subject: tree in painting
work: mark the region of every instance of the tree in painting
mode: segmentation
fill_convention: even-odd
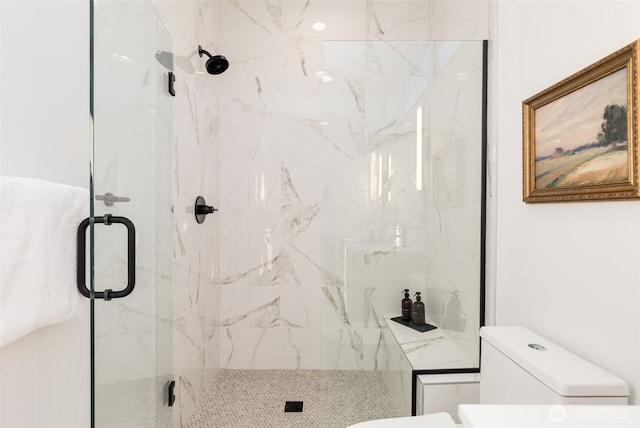
[[[601,125],[601,132],[598,133],[597,138],[600,146],[611,145],[611,150],[615,149],[617,143],[624,142],[627,140],[627,111],[626,106],[612,104],[605,107],[603,115],[603,121]]]

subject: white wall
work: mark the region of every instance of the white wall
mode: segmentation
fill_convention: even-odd
[[[604,1],[499,1],[497,5],[497,37],[493,46],[495,83],[490,95],[497,98],[492,119],[496,151],[491,152],[496,194],[490,202],[497,211],[497,230],[495,322],[499,325],[524,325],[626,380],[632,387],[632,401],[639,405],[640,371],[640,263],[640,201],[528,204],[522,202],[522,129],[521,104],[523,100],[574,73],[640,37],[640,1]]]
[[[88,188],[89,90],[89,40],[88,1],[0,1],[0,106],[0,175],[29,177]],[[42,328],[0,349],[0,427],[86,427],[89,423],[89,354],[88,300],[82,299],[83,311],[79,316],[69,321]]]
[[[2,1],[1,44],[1,123],[0,166],[2,175],[37,178],[71,185],[88,187],[89,90],[88,21],[88,5],[80,1]]]

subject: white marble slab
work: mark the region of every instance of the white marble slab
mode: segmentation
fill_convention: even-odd
[[[391,320],[389,316],[385,320],[397,343],[403,351],[413,370],[441,369],[452,368],[474,368],[474,361],[458,347],[455,341],[451,339],[443,329],[438,328],[425,332],[419,332],[401,324]]]

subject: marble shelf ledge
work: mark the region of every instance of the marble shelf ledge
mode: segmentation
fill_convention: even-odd
[[[466,355],[447,334],[445,330],[438,328],[425,332],[419,332],[392,320],[392,316],[388,316],[385,320],[389,329],[413,370],[431,370],[457,368],[469,368],[474,366],[473,360]],[[428,323],[433,324],[428,319]]]

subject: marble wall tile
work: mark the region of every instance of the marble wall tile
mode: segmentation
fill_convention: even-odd
[[[429,12],[429,2],[409,1],[400,1],[368,0],[366,5],[367,7],[367,37],[372,38],[392,40],[411,39],[427,39],[427,29],[431,22]]]
[[[387,355],[383,345],[383,335],[381,329],[339,328],[322,328],[322,369],[347,370],[376,370],[385,367]]]
[[[238,326],[236,327],[225,327],[221,329],[220,344],[220,362],[221,368],[250,369],[272,369],[279,368],[280,364],[280,328],[264,328],[242,327]]]
[[[323,286],[321,289],[323,297],[321,302],[322,312],[322,324],[323,328],[346,328],[351,326],[355,327],[357,322],[355,314],[362,311],[357,311],[356,307],[362,307],[363,303],[361,298],[356,301],[351,300],[352,296],[348,289],[338,286]]]
[[[235,327],[268,328],[276,327],[280,325],[280,287],[231,286],[221,287],[220,302],[221,300],[220,322],[222,327]]]
[[[324,298],[321,287],[284,284],[280,286],[280,310],[281,324],[284,328],[286,326],[292,329],[301,329],[306,330],[312,328],[322,328],[322,314],[320,306],[318,302]]]
[[[280,350],[281,348],[280,364],[280,368],[293,369],[317,369],[322,367],[322,346],[323,342],[322,338],[323,328],[290,328],[282,327],[280,330],[281,337]]]
[[[429,2],[429,22],[427,38],[431,40],[478,40],[489,39],[491,34],[489,25],[490,15],[490,9],[492,2],[488,1],[458,0],[444,0]]]
[[[229,32],[222,31],[220,43],[229,57],[236,57],[238,63],[225,82],[228,89],[221,94],[229,120],[223,122],[221,133],[230,144],[222,144],[222,156],[230,161],[222,176],[223,197],[235,212],[226,222],[221,246],[230,252],[223,256],[224,284],[241,286],[286,284],[295,287],[301,286],[320,295],[320,318],[324,328],[348,327],[378,328],[381,313],[395,309],[396,299],[383,287],[397,287],[398,291],[410,285],[410,275],[424,274],[427,252],[388,248],[370,252],[358,269],[341,243],[345,240],[369,238],[388,240],[390,225],[400,221],[421,228],[424,199],[405,197],[413,184],[411,175],[402,173],[414,166],[397,162],[392,204],[369,204],[366,184],[371,153],[375,151],[398,160],[411,153],[415,130],[401,127],[408,106],[417,100],[409,95],[399,98],[395,95],[425,88],[416,86],[412,76],[433,73],[423,62],[424,45],[385,41],[404,37],[423,38],[430,9],[424,2],[364,2],[350,2],[346,12],[358,16],[349,32],[330,23],[337,18],[335,13],[326,14],[328,3],[310,3],[308,12],[300,19],[295,5],[285,3],[272,7],[260,3],[238,2],[221,6]],[[280,159],[280,194],[272,193],[274,205],[255,205],[256,195],[251,176],[264,176],[268,184],[279,168],[271,161]],[[306,300],[304,308],[292,306],[281,294],[281,318],[313,328]],[[317,18],[311,12],[326,16],[327,29],[321,36],[304,26]],[[408,215],[398,208],[397,199],[415,215]],[[413,242],[422,242],[425,237],[411,231]],[[348,41],[327,41],[339,33]],[[253,173],[254,160],[263,160],[256,169]],[[349,290],[341,289],[345,285],[360,287]],[[281,211],[274,210],[279,197]],[[395,67],[387,66],[392,58]],[[280,218],[280,229],[274,226]]]
[[[316,263],[302,250],[293,245],[284,245],[282,255],[286,262],[287,269],[283,272],[282,279],[282,284],[293,286],[302,286],[306,287],[319,288],[326,283],[328,284],[335,283],[336,279],[331,274]]]

